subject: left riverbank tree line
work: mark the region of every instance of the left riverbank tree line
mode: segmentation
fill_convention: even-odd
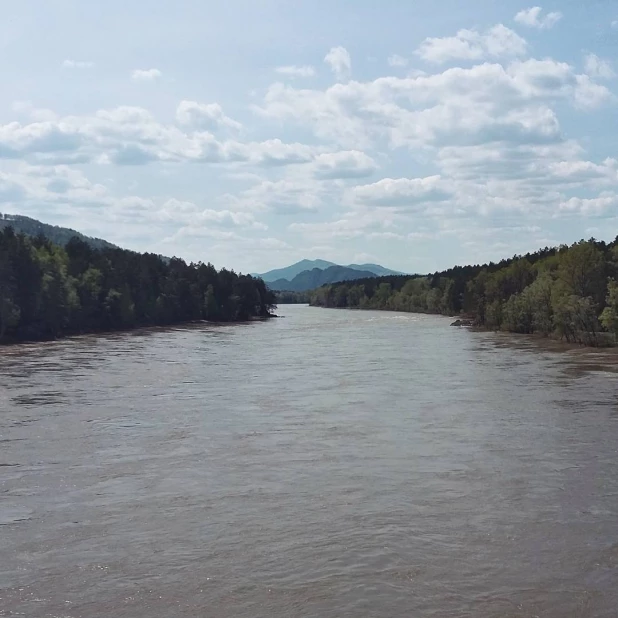
[[[211,264],[187,263],[177,258],[166,259],[154,254],[142,254],[118,248],[94,249],[86,242],[75,237],[64,246],[55,245],[43,236],[30,238],[8,227],[0,232],[0,342],[52,339],[71,334],[130,329],[143,326],[167,325],[198,320],[233,322],[270,317],[276,305],[276,298],[261,279],[224,269],[218,271]]]

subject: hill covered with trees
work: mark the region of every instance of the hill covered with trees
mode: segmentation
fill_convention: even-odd
[[[0,231],[11,226],[16,233],[22,233],[31,237],[44,236],[51,242],[58,245],[65,246],[72,238],[76,237],[85,242],[95,249],[105,249],[116,248],[116,246],[103,239],[91,237],[87,236],[69,228],[47,224],[35,219],[22,215],[0,214]]]
[[[464,313],[472,317],[476,325],[490,329],[522,333],[537,333],[557,336],[570,342],[598,345],[614,341],[618,335],[618,238],[609,244],[592,239],[557,248],[546,248],[530,254],[483,265],[456,267],[426,276],[408,276],[372,278],[327,285],[312,292],[310,300],[313,305],[327,307],[341,307],[431,313],[453,315]]]
[[[223,269],[218,271],[210,264],[187,264],[180,259],[165,260],[155,254],[141,254],[113,247],[96,248],[75,236],[63,247],[42,236],[31,238],[8,227],[0,231],[0,342],[51,339],[71,334],[128,329],[141,326],[166,325],[197,320],[229,322],[269,317],[275,306],[275,297],[262,280]]]

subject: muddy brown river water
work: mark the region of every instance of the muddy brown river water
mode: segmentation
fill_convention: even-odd
[[[278,310],[286,319],[236,326],[203,325],[92,337],[0,349],[0,616],[76,618],[293,617],[618,617],[618,377],[602,354],[580,355],[546,349],[519,340],[449,327],[445,318],[404,314],[325,310],[286,305]]]

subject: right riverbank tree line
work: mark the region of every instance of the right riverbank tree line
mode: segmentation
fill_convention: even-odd
[[[554,335],[569,342],[597,345],[615,342],[618,334],[618,238],[609,244],[592,239],[557,248],[546,248],[530,254],[483,265],[456,267],[427,276],[399,276],[350,281],[324,286],[312,292],[310,302],[314,306],[386,310],[454,315],[465,314],[479,327],[521,333]]]
[[[154,254],[142,254],[114,247],[97,249],[77,237],[73,238],[64,246],[55,245],[43,236],[30,238],[8,227],[0,232],[0,342],[53,339],[64,335],[135,328],[140,326],[167,325],[198,320],[233,322],[269,317],[276,304],[275,295],[266,286],[263,280],[224,269],[218,271],[210,264],[188,264],[177,258],[166,259]]]

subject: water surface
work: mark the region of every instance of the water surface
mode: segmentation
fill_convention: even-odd
[[[616,617],[618,604],[618,374],[603,371],[604,358],[595,356],[594,371],[581,370],[581,355],[544,350],[515,339],[451,328],[443,317],[328,310],[289,306],[280,308],[286,319],[236,326],[203,325],[70,340],[0,349],[0,616],[83,618],[125,616],[133,618],[216,617],[466,616],[475,617]]]

